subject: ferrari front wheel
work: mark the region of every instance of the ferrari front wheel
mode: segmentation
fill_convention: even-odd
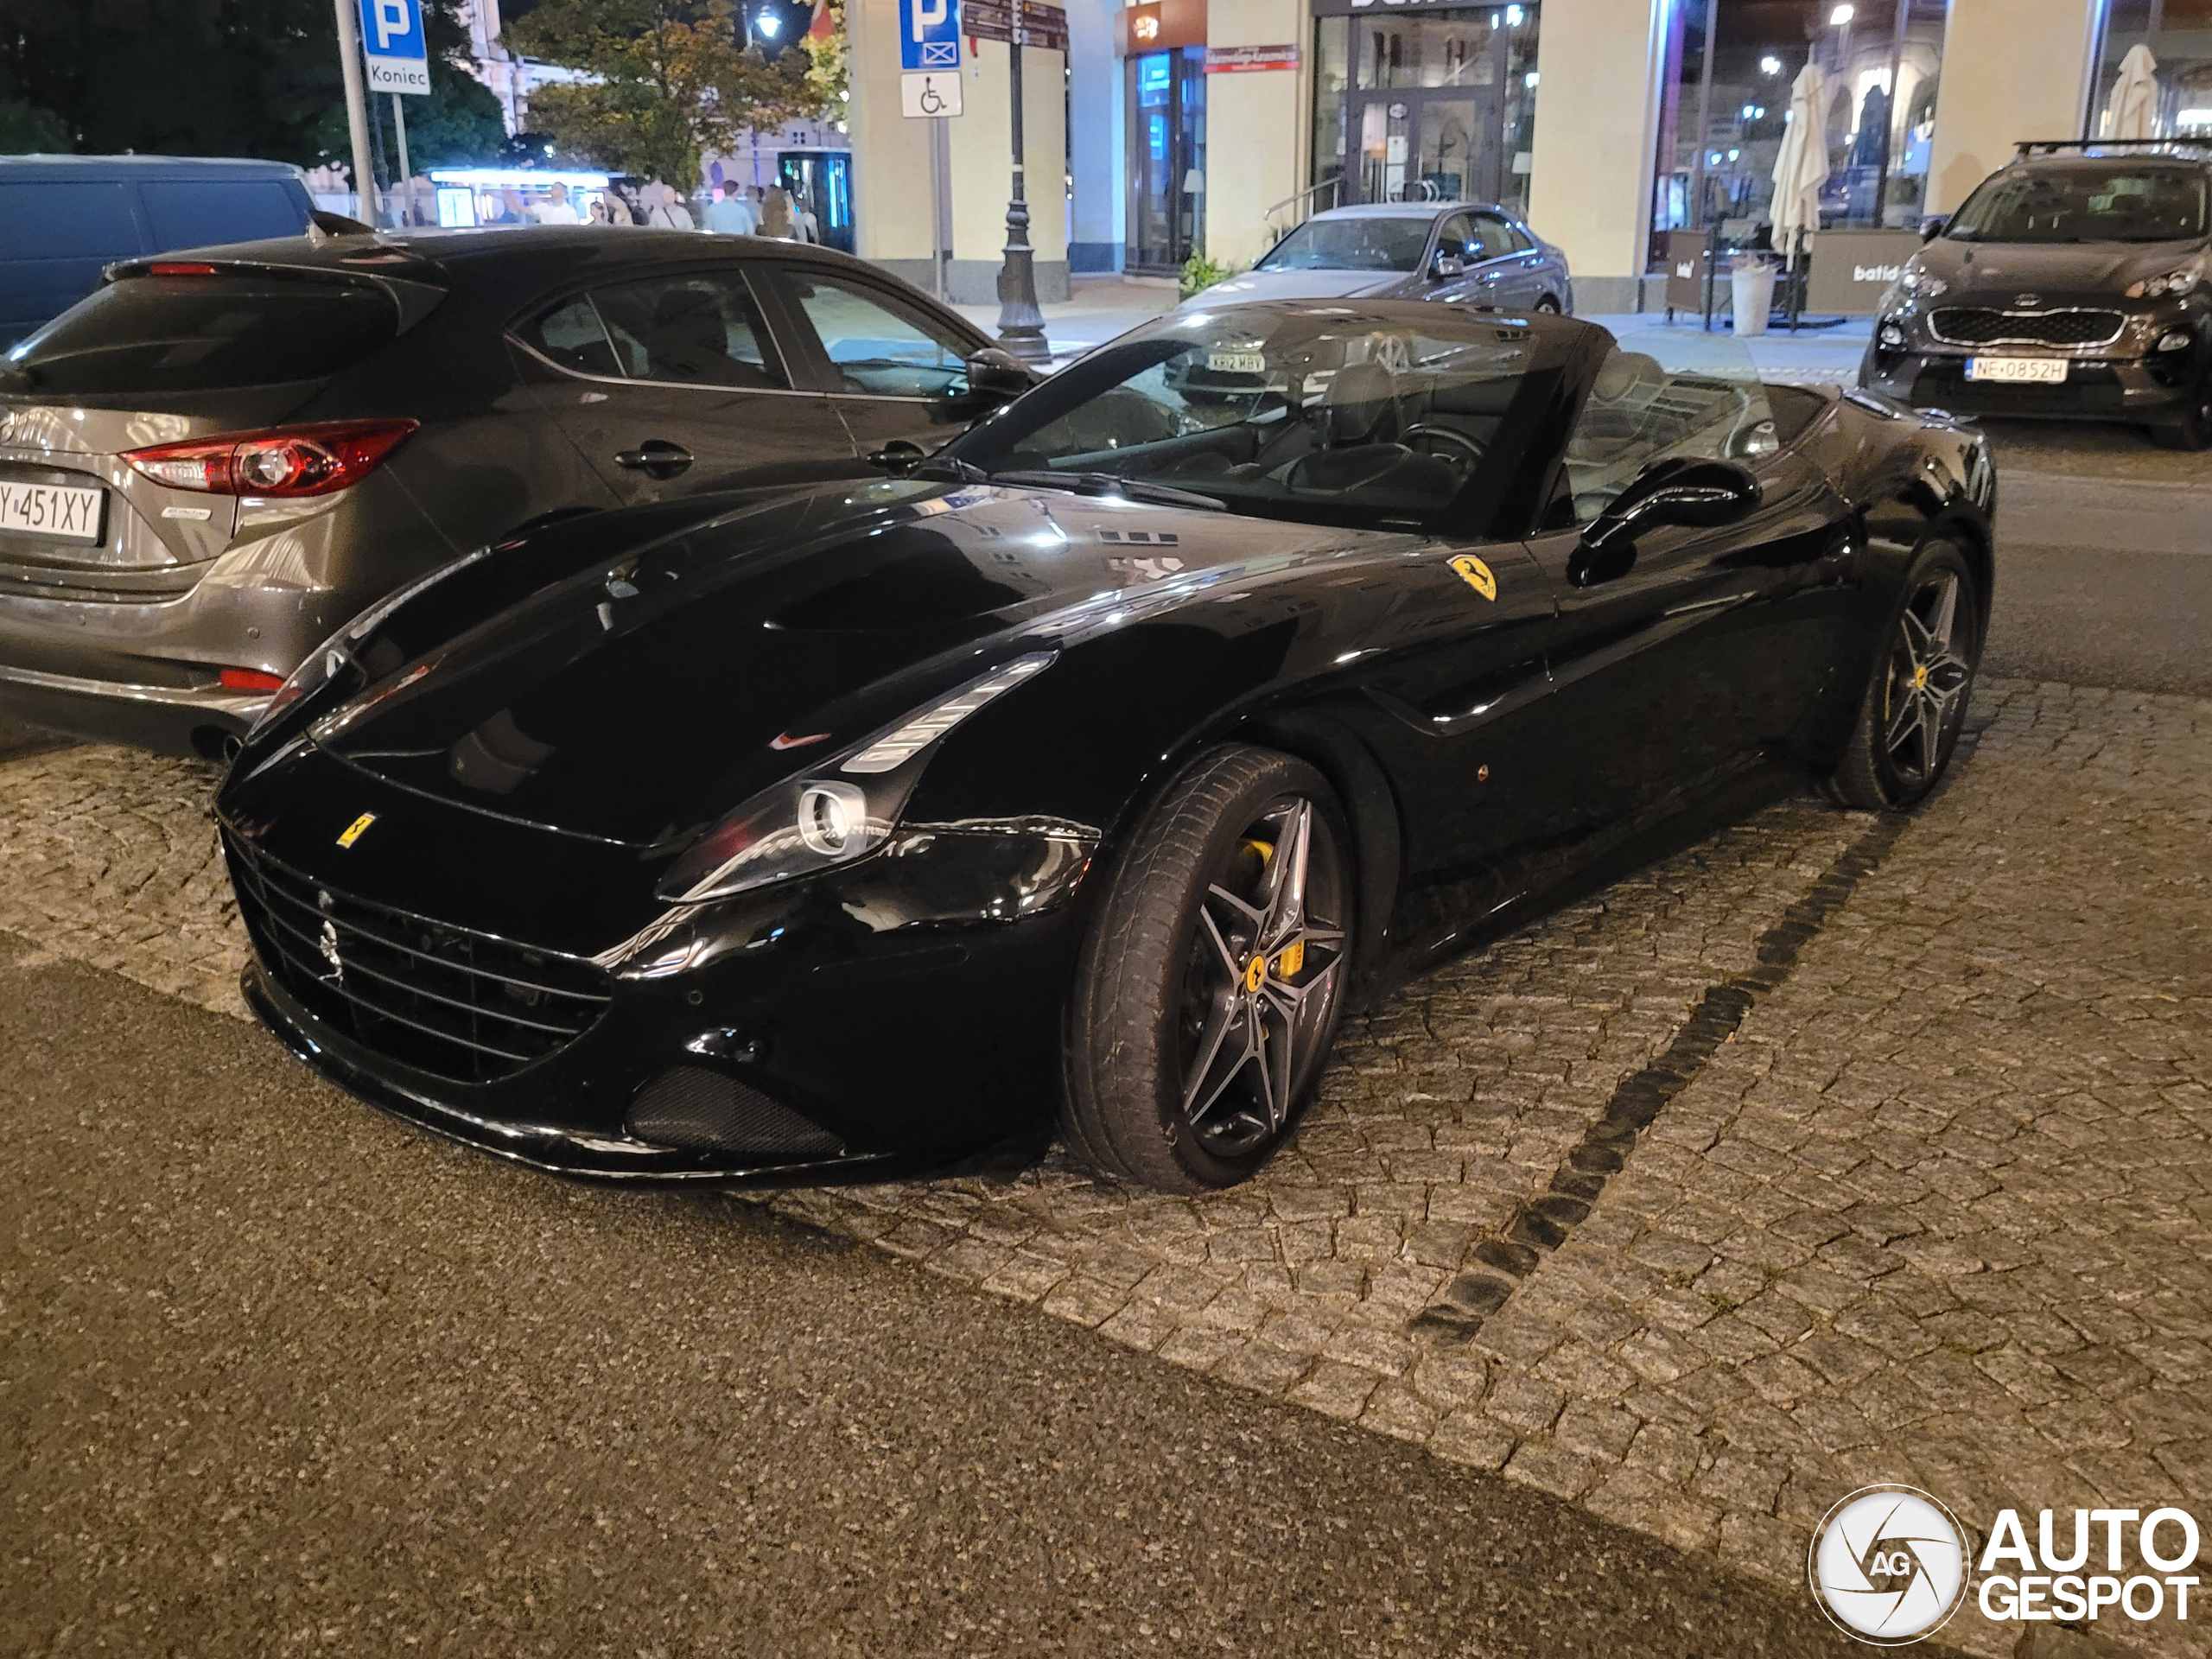
[[[1311,1095],[1338,1022],[1353,923],[1350,832],[1327,780],[1306,763],[1272,751],[1236,746],[1208,751],[1177,776],[1116,861],[1084,949],[1068,1018],[1061,1123],[1069,1148],[1095,1169],[1161,1190],[1190,1192],[1228,1186],[1253,1174],[1288,1134]]]
[[[1981,646],[1981,613],[1974,574],[1959,548],[1940,541],[1924,548],[1913,561],[1901,586],[1899,601],[1879,645],[1858,719],[1842,758],[1827,780],[1830,791],[1844,805],[1872,811],[1911,806],[1933,789],[1948,766],[1963,725]]]

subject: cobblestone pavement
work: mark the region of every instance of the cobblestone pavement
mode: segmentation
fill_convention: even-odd
[[[1781,1582],[1800,1582],[1810,1528],[1837,1497],[1872,1480],[1922,1484],[1982,1527],[2002,1508],[2212,1506],[2212,1058],[2211,702],[1997,682],[1979,695],[1979,749],[1943,794],[1909,822],[1883,822],[1791,800],[1411,988],[1345,1031],[1315,1111],[1259,1181],[1202,1202],[1141,1194],[1089,1179],[1056,1155],[1019,1177],[794,1192],[754,1201],[1183,1364],[1577,1501],[1599,1514]],[[232,1014],[243,945],[203,815],[208,768],[80,748],[0,762],[0,928]],[[2105,1632],[2173,1654],[2212,1651],[2170,1620]],[[1967,1613],[1944,1633],[1975,1652],[2008,1652],[2013,1633]]]

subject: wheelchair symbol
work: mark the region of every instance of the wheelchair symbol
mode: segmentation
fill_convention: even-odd
[[[933,82],[926,82],[918,101],[923,114],[933,116],[941,113],[946,106],[945,102],[938,92]]]

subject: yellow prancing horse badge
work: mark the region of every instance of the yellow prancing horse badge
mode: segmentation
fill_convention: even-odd
[[[1449,559],[1450,567],[1477,592],[1487,601],[1496,601],[1497,589],[1496,578],[1491,569],[1480,559],[1471,555],[1460,555]]]
[[[337,845],[343,849],[349,849],[376,821],[375,813],[363,813],[350,823],[337,838]]]

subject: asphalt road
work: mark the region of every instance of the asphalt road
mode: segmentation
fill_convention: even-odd
[[[1984,667],[1991,674],[2131,690],[2212,696],[2212,653],[2207,651],[2207,620],[2212,620],[2212,455],[2160,451],[2132,429],[2071,429],[1991,423],[1999,467],[1997,590]]]
[[[1130,1354],[1091,1334],[785,1224],[726,1197],[607,1192],[517,1172],[388,1121],[317,1084],[257,1031],[0,938],[0,1114],[11,1143],[0,1168],[0,1652],[895,1656],[906,1654],[1802,1655],[1847,1651],[1803,1596],[1783,1596],[1527,1490]]]

